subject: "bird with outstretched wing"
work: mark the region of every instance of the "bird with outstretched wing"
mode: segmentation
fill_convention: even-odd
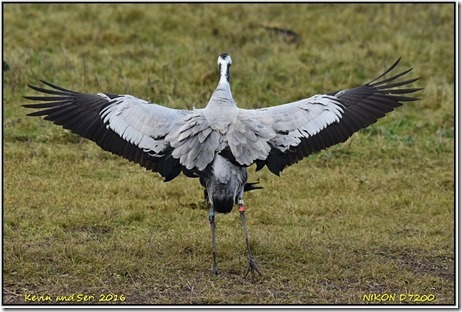
[[[320,94],[294,102],[272,107],[256,109],[242,109],[237,107],[232,95],[229,82],[230,76],[231,57],[224,52],[218,58],[219,82],[206,107],[201,109],[183,110],[173,109],[145,101],[130,95],[119,95],[106,93],[88,94],[73,91],[42,81],[50,89],[29,85],[34,90],[47,95],[25,97],[26,99],[44,102],[40,104],[28,104],[23,106],[37,110],[28,116],[39,116],[94,142],[104,149],[158,173],[168,182],[183,172],[188,177],[198,177],[210,204],[209,217],[212,233],[213,273],[217,274],[215,238],[215,212],[229,213],[234,205],[238,205],[247,247],[249,266],[246,274],[260,272],[251,254],[245,222],[244,191],[259,188],[252,183],[247,183],[247,168],[255,163],[258,171],[266,166],[272,173],[279,175],[282,170],[311,154],[345,141],[355,132],[372,124],[403,103],[418,99],[407,95],[422,89],[418,88],[399,88],[415,82],[418,78],[398,80],[412,69],[384,78],[399,64],[399,59],[379,77],[361,86],[325,94]]]

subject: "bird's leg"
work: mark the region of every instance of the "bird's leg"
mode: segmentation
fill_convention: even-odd
[[[253,277],[255,276],[255,272],[257,272],[260,276],[261,274],[255,261],[251,255],[251,251],[247,232],[246,228],[245,213],[245,209],[244,202],[242,198],[241,197],[238,201],[238,205],[239,209],[240,217],[245,238],[247,250],[247,255],[249,262],[249,266],[247,271],[244,277],[247,277],[248,274],[251,273]]]
[[[215,220],[214,215],[215,217],[215,212],[213,206],[212,206],[209,211],[209,220],[211,229],[212,241],[212,245],[213,265],[213,274],[217,275],[218,273],[218,271],[216,261],[216,256],[215,237],[215,229],[216,225],[215,224]]]

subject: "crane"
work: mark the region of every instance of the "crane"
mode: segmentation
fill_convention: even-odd
[[[170,181],[182,173],[188,177],[198,178],[203,187],[206,198],[210,205],[208,216],[211,232],[213,265],[212,272],[218,274],[215,240],[215,213],[229,213],[237,203],[247,249],[248,267],[246,274],[261,274],[250,248],[245,216],[244,191],[258,188],[252,183],[247,183],[247,167],[256,164],[256,171],[266,167],[277,176],[283,169],[296,163],[306,156],[347,140],[353,133],[374,123],[404,102],[418,100],[407,95],[422,89],[406,87],[420,78],[397,80],[410,72],[412,68],[389,77],[383,78],[399,64],[400,58],[382,74],[366,84],[325,94],[319,94],[290,103],[258,109],[243,109],[238,107],[233,98],[230,86],[230,67],[233,61],[228,53],[221,53],[218,58],[218,84],[205,108],[186,110],[173,109],[146,101],[133,96],[107,93],[89,94],[72,91],[42,80],[49,88],[28,85],[31,89],[44,94],[40,96],[25,96],[27,100],[40,101],[44,103],[22,105],[37,110],[27,115],[39,116],[94,142],[103,149],[125,158],[161,175],[165,181]]]

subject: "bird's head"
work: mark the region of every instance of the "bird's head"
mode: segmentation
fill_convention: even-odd
[[[225,53],[223,53],[219,55],[217,62],[218,66],[219,76],[220,82],[229,82],[230,76],[230,71],[229,69],[232,63],[232,60],[229,54]]]
[[[229,54],[225,53],[221,53],[223,54],[220,54],[217,61],[218,65],[223,64],[225,67],[232,64],[232,60]]]

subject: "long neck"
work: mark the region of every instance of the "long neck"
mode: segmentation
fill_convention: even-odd
[[[219,81],[217,87],[213,93],[206,107],[215,107],[215,108],[219,107],[223,108],[224,107],[236,107],[232,94],[229,82],[229,76],[230,78],[229,72],[230,64],[226,62],[219,62],[218,65],[219,77]]]
[[[230,74],[230,64],[226,63],[220,63],[219,66],[219,84],[225,83],[229,84]]]
[[[226,63],[219,63],[219,81],[217,87],[212,96],[212,98],[217,105],[219,103],[229,105],[227,104],[235,105],[232,95],[230,86],[229,82],[230,74],[230,64]]]

